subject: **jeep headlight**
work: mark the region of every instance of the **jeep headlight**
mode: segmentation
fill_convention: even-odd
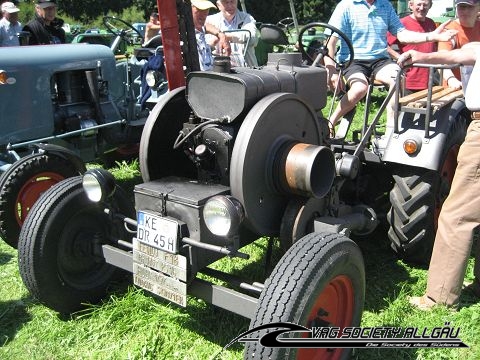
[[[92,169],[94,170],[89,170],[83,175],[82,184],[84,190],[90,200],[94,202],[100,202],[105,200],[113,194],[115,190],[115,181],[113,175],[107,171],[103,169]]]
[[[231,196],[226,196],[218,195],[209,199],[206,203],[203,210],[203,217],[206,225],[210,232],[218,236],[227,236],[235,234],[244,218],[244,210],[242,205],[238,200]]]

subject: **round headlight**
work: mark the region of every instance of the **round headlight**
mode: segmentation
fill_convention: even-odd
[[[244,210],[240,202],[236,199],[230,196],[224,196],[218,195],[209,199],[206,203],[203,210],[203,215],[205,223],[210,232],[218,236],[226,236],[234,234],[237,230],[244,218]]]
[[[84,190],[90,200],[94,202],[98,202],[103,201],[112,195],[113,195],[115,188],[115,182],[112,174],[107,171],[103,169],[94,169],[88,171],[83,175],[82,184]]]
[[[154,87],[158,86],[158,77],[156,73],[156,71],[151,70],[146,73],[145,78],[146,82],[149,87]]]

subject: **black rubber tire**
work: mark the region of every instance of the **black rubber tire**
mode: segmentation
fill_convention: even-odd
[[[450,129],[442,153],[440,170],[436,171],[414,168],[398,168],[393,175],[394,186],[390,193],[391,208],[387,215],[387,219],[390,226],[388,235],[392,249],[396,252],[397,256],[407,262],[426,266],[430,260],[436,233],[438,216],[442,205],[449,192],[454,170],[445,173],[448,166],[455,168],[458,149],[465,139],[467,124],[465,117],[461,116],[455,120]]]
[[[365,297],[365,274],[363,258],[360,249],[353,241],[342,235],[330,233],[311,233],[296,242],[281,259],[266,282],[255,313],[250,325],[250,329],[263,325],[278,322],[289,322],[311,328],[313,326],[326,326],[325,321],[333,326],[359,326],[363,309]],[[246,343],[244,359],[280,359],[313,358],[310,353],[304,354],[303,350],[291,348],[275,348],[263,347],[258,341]],[[321,351],[325,358],[339,356],[347,359],[352,349],[312,349],[316,351]],[[265,330],[253,333],[259,337],[265,335]],[[348,296],[342,298],[342,289],[347,289]],[[329,314],[324,317],[319,315],[322,309]],[[344,283],[336,283],[337,279],[343,279]],[[324,306],[324,301],[331,302]]]
[[[16,162],[4,173],[0,179],[0,234],[4,241],[14,248],[17,248],[19,235],[21,227],[29,210],[33,204],[47,188],[67,178],[79,175],[80,173],[72,162],[57,155],[44,153],[46,154],[33,154],[22,158]]]
[[[19,269],[22,280],[32,296],[48,307],[62,314],[68,314],[81,309],[85,303],[96,303],[105,296],[110,281],[116,276],[117,268],[105,262],[100,245],[109,243],[112,238],[128,239],[132,236],[127,234],[123,227],[123,222],[110,219],[104,211],[103,205],[89,201],[82,187],[82,177],[79,176],[62,181],[44,193],[31,210],[20,233],[18,253]],[[135,211],[123,191],[118,186],[110,207],[115,209],[130,217]]]

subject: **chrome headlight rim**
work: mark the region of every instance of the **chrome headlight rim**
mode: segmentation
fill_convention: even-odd
[[[242,205],[235,197],[228,195],[216,195],[206,201],[203,210],[203,219],[208,230],[214,235],[222,237],[228,237],[236,234],[240,225],[244,219],[244,210]]]
[[[145,75],[145,80],[148,86],[155,89],[157,87],[158,87],[160,83],[159,78],[159,74],[154,70],[149,70]]]
[[[83,175],[82,182],[82,186],[86,194],[90,201],[98,203],[104,201],[113,195],[115,191],[115,182],[114,178],[112,174],[106,170],[102,169],[93,169],[88,171]]]

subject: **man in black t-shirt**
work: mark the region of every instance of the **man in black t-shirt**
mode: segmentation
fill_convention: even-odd
[[[24,26],[23,30],[29,32],[30,34],[28,45],[35,45],[56,44],[65,43],[65,32],[62,26],[64,22],[62,19],[56,17],[56,11],[57,7],[56,0],[37,0],[35,7],[36,13],[35,18]]]

